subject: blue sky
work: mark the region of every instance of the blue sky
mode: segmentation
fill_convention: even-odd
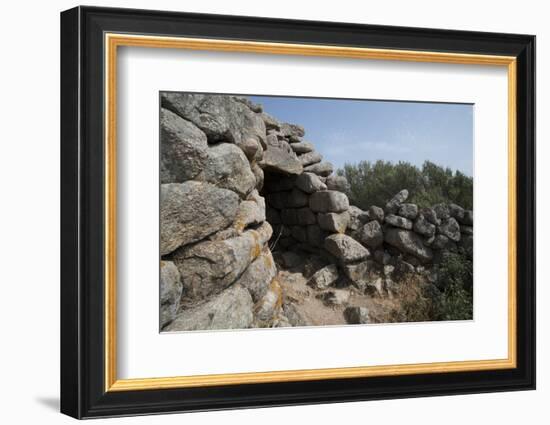
[[[411,102],[301,98],[257,96],[249,96],[252,101],[262,104],[266,112],[283,121],[303,125],[306,131],[305,140],[311,141],[325,158],[339,168],[346,163],[355,163],[361,160],[375,161],[380,159],[393,162],[406,161],[419,166],[426,160],[460,171],[472,177],[473,172],[473,105]]]

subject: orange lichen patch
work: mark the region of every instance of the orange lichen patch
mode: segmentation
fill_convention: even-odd
[[[242,233],[246,226],[246,223],[245,223],[238,218],[236,218],[234,223],[233,226],[233,227],[239,234]]]
[[[260,236],[257,231],[253,230],[249,230],[255,242],[253,246],[251,251],[251,255],[254,260],[256,258],[261,254],[262,250],[262,246],[260,242]]]
[[[281,286],[279,282],[276,277],[274,278],[273,278],[269,286],[270,290],[277,294],[277,300],[275,308],[276,312],[282,308],[283,300],[283,291]]]
[[[273,268],[274,263],[272,255],[269,255],[269,250],[266,246],[263,251],[263,257],[264,263],[269,270],[272,266]]]

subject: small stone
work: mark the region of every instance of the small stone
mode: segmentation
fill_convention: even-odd
[[[403,229],[410,230],[413,228],[413,224],[411,220],[396,215],[390,214],[385,217],[385,222],[395,227],[398,227]]]
[[[296,154],[302,154],[306,153],[311,152],[314,150],[314,146],[312,143],[308,142],[302,142],[300,143],[291,143],[291,147]]]
[[[450,241],[448,237],[444,235],[440,234],[436,235],[434,240],[431,245],[432,249],[440,250],[445,248],[449,246]]]
[[[338,269],[335,264],[331,264],[317,271],[312,277],[309,281],[318,289],[325,289],[332,285],[339,277]]]
[[[428,222],[438,227],[441,223],[441,221],[437,216],[436,212],[431,208],[423,208],[420,212],[426,219]]]
[[[360,231],[359,237],[361,242],[366,245],[370,248],[375,248],[379,246],[383,243],[384,237],[381,225],[377,220],[373,220],[363,226]]]
[[[424,215],[420,214],[414,223],[413,228],[415,232],[425,236],[429,238],[433,236],[436,230],[436,226],[428,221]]]
[[[370,254],[367,248],[363,247],[359,242],[348,236],[343,234],[334,234],[325,238],[324,246],[327,251],[343,263],[350,263],[360,261],[366,259]]]
[[[444,203],[434,205],[433,209],[438,219],[442,221],[446,220],[450,218],[450,213],[448,205]]]
[[[323,163],[319,163],[311,165],[310,165],[304,168],[304,171],[313,173],[318,175],[326,177],[333,173],[334,168],[333,165],[329,162],[321,162]]]
[[[314,151],[307,153],[298,156],[298,158],[303,166],[305,167],[309,165],[318,163],[322,161],[322,157],[318,152]]]
[[[285,137],[294,136],[300,137],[304,137],[305,133],[305,131],[303,127],[299,125],[295,124],[285,123],[281,123],[280,126],[280,130],[283,134]]]
[[[447,218],[449,219],[444,220],[438,228],[438,232],[448,237],[451,241],[458,242],[460,239],[460,227],[457,221],[452,217]]]
[[[368,213],[355,206],[349,206],[348,212],[350,216],[350,220],[348,224],[348,229],[355,231],[359,231],[365,222],[369,221],[369,217]]]
[[[335,190],[346,193],[349,189],[349,184],[347,180],[344,176],[335,175],[331,175],[327,177],[326,184],[328,189],[331,190]]]
[[[244,153],[248,160],[251,161],[255,159],[257,160],[261,160],[261,155],[257,159],[258,152],[263,153],[262,147],[256,138],[250,137],[242,141],[239,146]]]
[[[340,213],[319,213],[317,216],[318,223],[321,228],[330,232],[344,233],[346,229],[350,219],[349,213],[347,211]]]
[[[369,310],[367,307],[347,307],[344,311],[344,316],[349,324],[365,324],[370,323]]]
[[[409,195],[408,190],[404,189],[403,189],[394,196],[391,200],[386,203],[385,209],[386,213],[391,214],[396,214],[400,208],[401,204],[405,202]]]
[[[427,262],[433,259],[433,254],[429,247],[425,246],[421,237],[412,231],[396,228],[387,228],[385,232],[385,242],[401,251],[412,255],[418,258],[423,262]]]
[[[400,206],[398,213],[399,216],[407,218],[413,220],[417,217],[418,213],[418,206],[415,204],[409,203],[405,203]]]
[[[391,255],[385,251],[380,249],[374,252],[374,258],[379,264],[386,265],[390,263],[391,259]]]
[[[347,196],[341,192],[335,191],[320,191],[312,194],[309,199],[309,205],[311,209],[315,212],[342,212],[348,210],[349,206],[349,202]]]
[[[368,211],[368,215],[371,220],[376,220],[380,223],[382,224],[384,220],[384,211],[382,208],[373,205],[369,207]]]
[[[316,174],[304,172],[296,178],[295,183],[296,187],[307,193],[311,193],[319,191],[323,191],[327,189],[327,187],[319,178]]]
[[[368,282],[369,260],[357,263],[351,264],[347,264],[342,267],[345,275],[359,288],[364,288]]]
[[[464,219],[465,210],[457,204],[451,203],[449,206],[449,210],[451,217],[455,218],[459,222]]]
[[[262,114],[261,112],[261,117],[264,122],[266,129],[268,130],[272,129],[273,130],[279,131],[280,129],[280,124],[277,119],[276,119],[270,115],[265,112],[263,112]]]
[[[183,287],[180,274],[173,262],[169,261],[160,261],[160,322],[161,328],[172,321],[176,315],[178,309]]]

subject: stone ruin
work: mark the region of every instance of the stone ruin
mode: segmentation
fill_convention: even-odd
[[[308,324],[298,318],[294,306],[290,306],[278,277],[278,267],[290,269],[307,263],[311,270],[309,285],[319,291],[319,297],[329,304],[345,303],[336,288],[350,286],[372,297],[391,297],[397,275],[405,273],[428,273],[436,267],[442,252],[456,250],[459,245],[471,247],[473,239],[473,214],[457,205],[442,204],[423,209],[407,201],[408,191],[404,188],[382,207],[371,206],[366,212],[348,203],[346,178],[333,174],[333,166],[322,158],[312,143],[304,140],[305,132],[302,126],[280,122],[245,97],[162,92],[160,116],[161,136],[160,174],[161,182],[160,209],[160,234],[161,268],[160,278],[161,330],[178,331],[302,325]],[[368,312],[364,307],[349,306],[344,313],[348,323],[368,323]]]

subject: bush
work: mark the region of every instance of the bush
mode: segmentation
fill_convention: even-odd
[[[456,253],[446,252],[439,265],[438,275],[435,285],[428,282],[416,275],[407,275],[399,284],[396,307],[392,310],[388,321],[395,322],[410,322],[456,320],[471,320],[473,316],[473,273],[471,252],[460,250]]]
[[[450,168],[444,168],[431,162],[427,161],[419,168],[407,162],[393,163],[379,160],[373,163],[369,161],[362,161],[356,164],[346,164],[343,169],[339,169],[337,173],[346,177],[349,184],[349,190],[347,194],[352,204],[365,210],[372,205],[382,206],[398,192],[402,189],[408,189],[410,202],[416,203],[421,207],[428,207],[442,202],[449,203],[453,202],[467,209],[473,209],[473,179],[458,171],[453,172]]]
[[[438,276],[436,285],[442,292],[438,310],[438,320],[469,320],[473,318],[473,269],[472,252],[461,249],[456,253],[448,252],[444,253],[442,260],[439,266]]]

